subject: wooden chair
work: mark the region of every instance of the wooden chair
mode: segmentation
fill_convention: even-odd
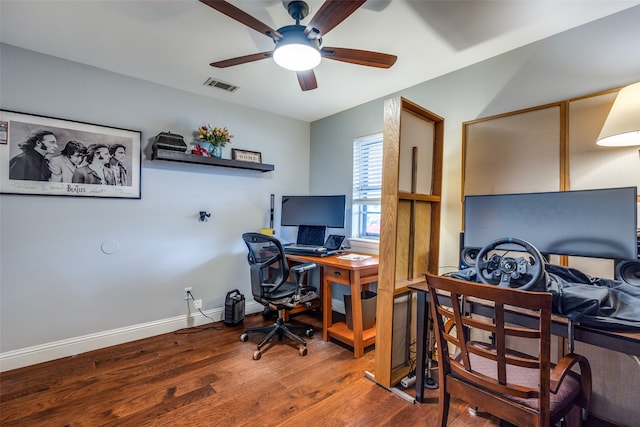
[[[551,293],[523,291],[491,285],[480,284],[427,273],[426,276],[439,354],[439,417],[441,426],[446,426],[451,395],[457,397],[480,409],[517,426],[552,426],[564,418],[568,426],[580,425],[582,420],[581,408],[588,411],[591,392],[591,373],[588,361],[582,356],[572,353],[564,357],[554,366],[550,364],[551,320],[552,297]],[[509,310],[532,310],[538,314],[534,327],[525,327],[508,324]],[[495,306],[495,319],[473,317],[462,309],[469,301],[486,303]],[[527,344],[536,343],[537,356],[531,356],[514,349],[514,343]],[[495,337],[489,342],[472,341],[489,335]],[[578,366],[580,375],[571,369]],[[450,352],[450,345],[456,348]]]

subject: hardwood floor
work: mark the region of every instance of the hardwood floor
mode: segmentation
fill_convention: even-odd
[[[308,355],[302,358],[294,346],[275,341],[257,362],[251,359],[261,334],[253,334],[244,344],[238,339],[244,327],[270,323],[258,315],[247,316],[243,324],[233,327],[197,328],[162,335],[7,372],[0,374],[0,425],[5,426],[298,426],[357,426],[418,425],[435,426],[437,418],[437,391],[428,391],[430,403],[412,404],[365,377],[365,371],[374,371],[374,350],[370,350],[361,359],[354,359],[351,349],[332,342],[326,343],[321,340],[321,320],[318,313],[297,315],[295,320],[312,324],[317,334],[308,340]],[[453,400],[449,426],[497,426],[499,421],[487,415],[471,416],[463,402]]]

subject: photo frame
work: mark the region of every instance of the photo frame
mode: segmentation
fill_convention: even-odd
[[[136,131],[56,118],[10,111],[0,110],[0,121],[3,125],[2,131],[6,144],[0,144],[0,193],[10,194],[141,199],[141,133]]]
[[[239,149],[232,149],[232,160],[236,160],[249,162],[256,163],[262,163],[261,153],[259,152],[245,150]]]

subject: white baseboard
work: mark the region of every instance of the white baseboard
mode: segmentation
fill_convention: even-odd
[[[125,327],[34,346],[0,353],[0,372],[7,371],[43,362],[49,361],[119,344],[171,332],[185,328],[203,325],[212,321],[196,311],[189,314]],[[211,318],[216,322],[224,320],[224,307],[202,311]],[[261,312],[264,307],[255,301],[246,301],[245,306],[245,314]]]

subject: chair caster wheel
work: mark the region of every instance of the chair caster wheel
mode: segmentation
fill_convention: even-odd
[[[307,348],[305,347],[301,347],[300,346],[299,351],[300,356],[306,356],[307,354]]]
[[[314,332],[312,328],[305,330],[305,335],[308,337],[312,337],[314,333]]]
[[[259,360],[261,357],[261,352],[260,350],[256,350],[253,354],[253,360]]]
[[[247,342],[248,340],[248,334],[244,333],[240,336],[240,341],[243,342]]]

